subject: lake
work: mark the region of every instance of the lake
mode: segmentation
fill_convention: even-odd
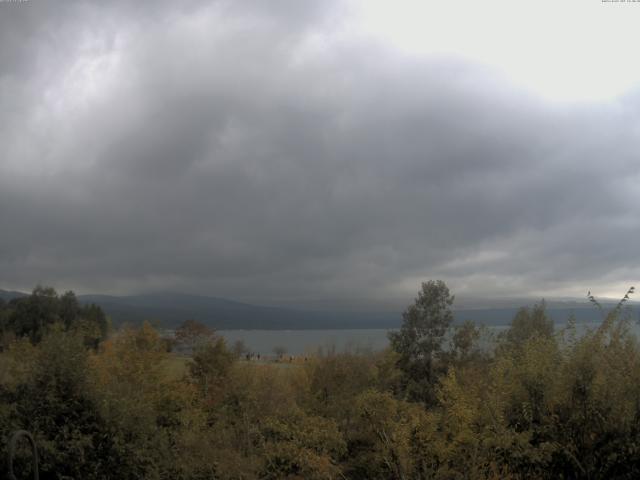
[[[331,329],[327,330],[218,330],[217,333],[223,336],[230,347],[238,340],[243,340],[250,351],[262,355],[272,355],[275,347],[285,347],[287,354],[302,355],[315,353],[319,348],[326,349],[334,348],[338,351],[367,349],[372,350],[380,350],[388,347],[388,329]],[[577,327],[578,332],[597,327],[599,323],[579,323]],[[489,335],[496,334],[509,327],[503,326],[485,327]],[[632,326],[632,330],[636,335],[640,335],[640,326],[635,322]],[[556,331],[564,328],[566,324],[556,324]]]

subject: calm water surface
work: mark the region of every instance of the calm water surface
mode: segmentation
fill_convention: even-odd
[[[231,347],[238,340],[242,340],[253,353],[264,355],[273,355],[275,347],[285,347],[287,354],[302,355],[315,353],[320,349],[326,350],[334,347],[336,351],[379,350],[388,347],[388,329],[348,329],[346,330],[220,330],[216,332],[223,336]],[[506,326],[486,327],[484,342],[490,342],[491,337],[506,329]],[[577,324],[577,332],[583,332],[589,328],[596,328],[598,324]],[[632,330],[636,335],[640,335],[640,327],[636,324],[632,324]],[[566,325],[556,325],[556,332]]]

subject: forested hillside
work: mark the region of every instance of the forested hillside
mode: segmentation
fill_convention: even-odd
[[[390,335],[391,348],[382,352],[330,352],[290,361],[258,362],[232,351],[216,333],[194,321],[185,325],[175,341],[189,343],[195,354],[180,358],[149,324],[108,331],[109,325],[99,307],[79,307],[72,293],[59,295],[50,289],[37,288],[30,297],[0,303],[3,351],[0,355],[0,429],[4,450],[9,432],[23,428],[33,433],[40,451],[40,479],[422,479],[637,478],[640,472],[640,345],[629,329],[631,320],[625,311],[626,296],[613,311],[603,314],[600,326],[579,336],[570,320],[566,328],[555,330],[543,303],[519,311],[512,320],[510,329],[492,340],[490,348],[481,348],[483,332],[473,323],[452,326],[454,298],[442,281],[424,282],[416,300],[404,311],[402,327]],[[23,451],[15,468],[29,479],[29,459]],[[599,311],[599,303],[592,297],[594,311]]]

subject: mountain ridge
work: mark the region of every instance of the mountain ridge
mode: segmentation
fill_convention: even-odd
[[[116,326],[126,323],[139,324],[146,320],[165,328],[174,328],[187,319],[197,320],[214,328],[223,330],[240,329],[290,330],[299,329],[366,329],[377,328],[386,329],[399,328],[402,322],[402,311],[323,311],[284,307],[256,305],[223,298],[172,292],[156,292],[144,294],[118,296],[114,295],[96,294],[77,295],[82,304],[94,303],[101,306]],[[489,326],[508,325],[520,306],[496,307],[483,306],[479,308],[453,308],[455,323],[461,323],[468,320]],[[587,301],[547,301],[547,313],[557,324],[565,323],[571,314],[581,323],[601,321],[602,313]],[[6,301],[29,295],[24,292],[0,290],[0,297]],[[604,309],[612,308],[616,302],[605,300],[601,302]],[[530,299],[529,305],[536,302]]]

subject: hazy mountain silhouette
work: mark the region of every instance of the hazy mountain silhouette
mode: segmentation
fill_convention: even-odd
[[[8,291],[0,289],[0,298],[6,301],[9,301],[15,298],[19,298],[21,297],[28,296],[28,294],[22,292],[14,291]]]
[[[187,319],[194,319],[218,329],[347,329],[370,328],[398,328],[402,323],[401,311],[319,311],[255,305],[220,298],[176,293],[155,293],[149,294],[123,296],[101,295],[78,295],[81,303],[95,303],[101,306],[112,319],[115,325],[126,323],[138,324],[146,320],[167,328],[175,327]],[[518,310],[519,306],[505,306],[506,300],[495,300],[497,307],[467,308],[454,309],[456,324],[468,320],[491,326],[509,324]],[[572,313],[578,322],[597,322],[602,320],[602,313],[586,301],[569,300],[565,301],[552,301],[547,303],[547,312],[556,323],[565,323]],[[7,300],[28,295],[21,292],[0,290],[0,298]],[[519,299],[520,305],[534,304],[535,300]],[[605,309],[615,305],[610,301],[602,302]]]

